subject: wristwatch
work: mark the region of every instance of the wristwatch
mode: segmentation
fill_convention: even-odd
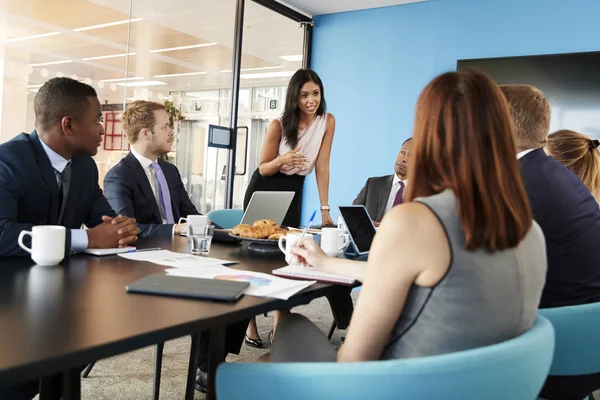
[[[325,211],[330,211],[330,208],[327,204],[326,206],[322,206],[320,207],[321,211],[327,210]]]

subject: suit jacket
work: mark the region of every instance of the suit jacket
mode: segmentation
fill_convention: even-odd
[[[355,205],[364,205],[372,219],[378,222],[382,220],[385,213],[385,209],[392,187],[394,175],[389,175],[385,176],[368,178],[364,186],[358,196],[353,203]]]
[[[0,256],[28,256],[28,254],[18,246],[17,239],[21,231],[30,229],[36,225],[56,225],[59,209],[59,188],[54,170],[35,130],[32,134],[22,133],[10,141],[0,145]],[[102,215],[116,216],[98,185],[98,171],[94,160],[87,156],[73,156],[71,160],[71,181],[62,225],[70,229],[80,229],[83,223],[90,229],[101,223]],[[66,254],[70,252],[71,236],[69,231],[66,236]]]
[[[173,224],[163,224],[158,204],[146,175],[140,163],[130,152],[126,157],[107,172],[104,181],[104,188],[108,201],[118,214],[131,217],[136,219],[140,230],[140,237],[172,236]],[[158,162],[165,176],[170,191],[173,215],[175,222],[188,215],[199,215],[198,211],[191,201],[185,189],[178,170],[176,166],[159,159]]]
[[[597,254],[600,247],[600,210],[596,201],[577,175],[564,166],[545,154],[541,148],[527,154],[520,159],[520,169],[534,217],[542,229],[546,240],[548,267],[545,287],[543,291],[540,307],[555,307],[580,304],[600,301],[600,267]]]

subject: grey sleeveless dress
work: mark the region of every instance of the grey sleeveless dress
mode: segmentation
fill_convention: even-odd
[[[451,248],[451,262],[447,273],[434,288],[426,288],[413,285],[410,291],[403,311],[392,332],[390,340],[381,357],[387,359],[410,358],[454,352],[498,343],[517,336],[530,328],[535,320],[542,291],[545,281],[547,262],[544,235],[535,221],[526,236],[517,247],[492,254],[482,249],[472,252],[465,249],[464,233],[456,213],[456,199],[452,191],[447,190],[436,195],[414,200],[427,205],[437,217],[444,228]]]

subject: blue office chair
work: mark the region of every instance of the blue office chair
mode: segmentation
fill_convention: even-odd
[[[505,342],[481,348],[443,355],[409,359],[353,363],[281,363],[249,364],[229,363],[223,364],[218,368],[216,382],[218,400],[240,399],[255,400],[285,399],[290,400],[323,399],[369,399],[388,400],[395,399],[418,400],[440,398],[447,400],[481,399],[492,400],[535,400],[550,368],[554,346],[554,331],[549,321],[542,317],[538,317],[532,329],[520,336]]]
[[[555,351],[549,375],[566,376],[586,375],[600,372],[600,302],[591,304],[543,309],[539,309],[539,315],[543,316],[551,322],[555,330]]]
[[[220,210],[216,210],[210,211],[207,215],[211,222],[215,224],[220,226],[225,229],[230,229],[240,224],[243,217],[244,211],[240,209],[222,209]]]

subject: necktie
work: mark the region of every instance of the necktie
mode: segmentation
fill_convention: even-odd
[[[403,194],[405,186],[404,182],[400,181],[398,183],[400,186],[400,188],[397,193],[394,200],[393,205],[394,206],[401,204],[403,201]]]
[[[153,162],[151,165],[156,175],[158,183],[160,199],[168,224],[174,223],[174,219],[172,210],[170,194],[169,191],[165,176],[160,166],[157,162]]]
[[[58,225],[61,225],[63,220],[64,214],[66,207],[70,185],[71,175],[71,163],[69,162],[66,166],[61,174],[61,185],[60,190],[59,201],[60,207],[57,222]]]

